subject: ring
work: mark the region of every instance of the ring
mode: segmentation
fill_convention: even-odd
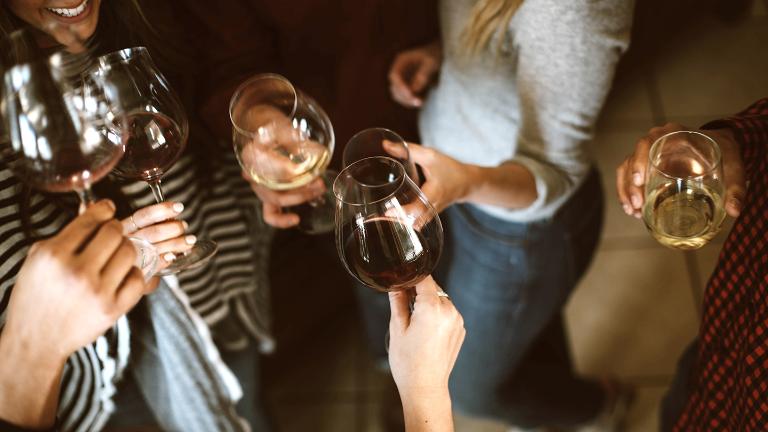
[[[441,289],[440,288],[437,292],[437,296],[440,297],[447,298],[445,299],[451,300],[450,296],[444,291]]]
[[[134,228],[134,232],[139,230],[140,228],[136,223],[134,219],[134,215],[131,215],[129,219],[130,223],[132,224]]]

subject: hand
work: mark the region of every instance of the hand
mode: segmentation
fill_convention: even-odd
[[[389,293],[391,310],[389,356],[392,373],[404,404],[430,397],[447,397],[449,375],[454,365],[465,336],[462,317],[448,298],[438,296],[439,287],[430,276],[415,286],[416,295],[413,313],[409,311],[408,303],[409,295],[407,291],[393,292]]]
[[[198,239],[193,235],[184,235],[189,224],[177,219],[184,209],[184,205],[179,202],[164,202],[145,207],[137,211],[130,217],[122,220],[123,233],[129,236],[143,239],[153,244],[157,250],[159,257],[158,270],[165,269],[175,258],[176,254],[186,252],[192,248]]]
[[[661,127],[652,128],[647,135],[641,138],[636,144],[635,152],[619,165],[616,172],[616,185],[619,200],[626,214],[641,218],[645,192],[644,190],[649,160],[649,154],[651,146],[657,139],[666,134],[677,131],[691,130],[683,126],[675,123],[668,123]],[[746,184],[743,165],[739,146],[730,130],[701,130],[700,132],[709,136],[717,142],[721,150],[722,158],[725,192],[725,210],[731,216],[736,218],[742,209],[746,188]]]
[[[300,221],[299,215],[292,213],[284,213],[282,208],[294,206],[310,201],[323,195],[326,189],[323,180],[319,178],[308,184],[302,187],[285,191],[278,191],[270,189],[254,181],[247,174],[243,173],[243,177],[250,183],[253,190],[262,202],[263,214],[264,221],[271,226],[278,228],[289,228],[298,225]]]
[[[438,213],[454,203],[463,200],[469,193],[471,183],[469,166],[458,161],[436,150],[416,144],[408,143],[410,154],[413,161],[422,167],[425,182],[421,185],[421,190]]]
[[[399,53],[395,58],[389,72],[390,90],[393,99],[405,107],[422,107],[423,100],[420,94],[431,84],[440,68],[442,61],[442,49],[439,41],[434,43]]]
[[[109,201],[101,201],[91,206],[54,237],[33,244],[19,273],[9,301],[7,322],[0,340],[7,344],[22,344],[29,351],[30,361],[45,358],[63,363],[70,354],[95,340],[136,304],[145,292],[144,279],[139,269],[134,266],[136,252],[131,242],[124,237],[122,224],[113,218],[116,207]]]

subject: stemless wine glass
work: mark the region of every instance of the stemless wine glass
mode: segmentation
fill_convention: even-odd
[[[235,92],[230,102],[229,114],[233,127],[233,144],[238,161],[245,172],[256,182],[270,189],[279,191],[295,189],[308,184],[320,176],[328,188],[324,195],[306,204],[289,208],[300,216],[299,228],[308,233],[323,233],[333,230],[334,200],[330,190],[335,173],[326,170],[331,158],[335,142],[334,132],[329,118],[317,102],[297,89],[284,77],[274,74],[259,74],[241,84]]]
[[[122,139],[125,144],[125,154],[113,171],[113,175],[127,180],[148,182],[158,204],[164,200],[161,184],[161,178],[181,156],[186,146],[189,128],[187,116],[179,99],[166,80],[154,64],[145,47],[134,47],[107,54],[96,59],[96,63],[86,75],[86,83],[95,83],[103,89],[113,111],[119,115]],[[190,250],[177,256],[160,274],[172,274],[202,265],[217,252],[217,244],[211,240],[199,239]]]
[[[82,93],[62,80],[57,65],[60,60],[57,53],[49,59],[37,59],[7,67],[3,77],[2,115],[4,126],[3,141],[0,145],[3,160],[18,178],[33,187],[50,192],[77,192],[81,201],[81,211],[92,202],[91,185],[103,178],[118,162],[123,154],[123,144],[115,135],[115,131],[104,127],[106,113],[101,109],[105,106],[92,95]],[[154,274],[157,266],[157,250],[149,243],[139,238],[130,238],[138,252],[137,265],[147,278]]]
[[[384,128],[370,128],[359,132],[350,139],[344,149],[342,161],[345,168],[355,162],[365,158],[379,156],[389,157],[394,159],[401,163],[405,169],[406,173],[415,183],[419,184],[419,178],[416,166],[410,157],[410,153],[406,141],[399,135],[391,130]]]
[[[369,157],[353,163],[342,171],[335,181],[333,189],[336,197],[336,244],[339,256],[349,273],[362,283],[379,291],[397,291],[411,288],[431,273],[438,263],[443,244],[443,229],[437,212],[414,182],[407,176],[402,164],[390,157]]]
[[[725,217],[724,204],[724,191],[720,149],[716,142],[710,137],[702,133],[690,131],[680,131],[664,135],[655,142],[650,149],[645,191],[646,198],[643,208],[643,220],[651,233],[661,244],[673,248],[685,250],[694,250],[703,246],[717,234]]]

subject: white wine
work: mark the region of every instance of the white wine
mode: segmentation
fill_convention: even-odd
[[[684,250],[692,250],[700,248],[712,239],[719,232],[725,213],[721,196],[718,192],[694,182],[681,181],[677,183],[670,183],[664,184],[655,189],[648,197],[643,209],[643,219],[647,227],[656,240],[668,247]]]
[[[275,145],[268,148],[253,148],[249,155],[246,150],[241,156],[241,164],[246,171],[256,182],[274,190],[288,190],[301,187],[309,183],[319,176],[327,167],[330,161],[330,152],[328,148],[317,143],[306,145],[299,149],[296,145]]]

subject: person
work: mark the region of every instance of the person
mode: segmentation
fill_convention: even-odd
[[[721,149],[725,190],[724,203],[727,214],[736,218],[705,289],[698,337],[681,356],[673,382],[663,401],[660,419],[660,431],[734,430],[768,430],[768,407],[765,402],[766,376],[766,323],[768,319],[765,304],[765,297],[768,287],[768,98],[759,101],[735,116],[707,123],[698,130],[713,138]],[[649,152],[652,143],[666,133],[689,129],[682,125],[672,123],[652,129],[636,143],[635,152],[617,168],[616,183],[619,201],[628,215],[639,217],[643,203]]]
[[[267,256],[272,230],[261,222],[260,203],[241,176],[233,153],[207,148],[207,135],[194,113],[194,96],[187,91],[198,77],[191,55],[173,26],[149,25],[148,19],[165,20],[164,3],[128,1],[120,2],[84,1],[80,3],[13,0],[0,5],[0,29],[4,35],[21,28],[32,30],[41,49],[56,49],[57,41],[46,33],[50,21],[73,29],[81,40],[88,40],[94,56],[133,46],[146,45],[159,68],[181,95],[190,116],[190,140],[183,155],[163,179],[167,203],[146,207],[155,200],[144,182],[118,184],[108,179],[94,185],[97,195],[112,198],[127,235],[143,236],[160,248],[162,260],[170,252],[181,252],[199,236],[217,241],[220,250],[205,266],[183,272],[176,277],[163,278],[154,294],[141,302],[105,336],[83,346],[63,345],[75,353],[60,351],[53,362],[67,354],[57,407],[57,423],[62,430],[91,430],[152,427],[186,431],[236,428],[244,418],[256,432],[269,429],[258,395],[258,351],[269,351],[273,343],[269,331]],[[5,160],[2,165],[2,231],[11,237],[2,239],[3,266],[1,291],[4,299],[14,297],[19,287],[13,284],[31,244],[58,232],[71,219],[76,207],[60,196],[32,191],[12,175]],[[2,302],[0,308],[25,324],[30,302]],[[44,394],[57,390],[36,387],[47,383],[29,382],[32,389]],[[39,287],[39,298],[44,299],[49,288]],[[11,305],[23,309],[11,312]],[[89,290],[99,281],[91,281]]]
[[[629,43],[633,2],[626,0],[569,1],[545,0],[504,1],[498,0],[457,0],[440,2],[442,40],[401,52],[392,63],[389,75],[391,96],[402,105],[420,109],[420,132],[423,145],[410,145],[411,157],[423,170],[422,190],[441,214],[446,227],[445,248],[435,277],[451,296],[465,319],[468,336],[449,386],[457,410],[471,416],[494,419],[523,428],[556,427],[616,427],[630,402],[630,392],[613,379],[587,380],[575,375],[563,327],[562,308],[592,259],[598,240],[602,221],[602,194],[599,177],[587,146],[619,60]],[[381,358],[386,308],[374,295],[361,288],[360,295],[367,321],[371,349]]]
[[[107,181],[101,191],[118,199],[98,203],[73,219],[73,206],[61,197],[32,191],[14,177],[5,160],[0,160],[0,194],[3,204],[2,239],[3,267],[1,282],[3,327],[0,338],[0,428],[78,430],[163,428],[173,430],[244,430],[243,416],[254,430],[267,430],[263,417],[256,413],[255,386],[256,362],[253,338],[269,344],[264,316],[252,312],[263,304],[262,250],[269,230],[260,231],[259,204],[237,170],[217,170],[210,179],[197,166],[189,153],[169,175],[166,192],[174,201],[133,210],[152,199],[142,184],[116,186]],[[418,420],[412,430],[423,431],[422,419],[445,424],[451,419],[439,418],[447,401],[447,376],[462,340],[461,321],[453,306],[422,302],[423,319],[399,322],[395,346],[402,340],[406,347],[393,363],[402,364],[403,394],[411,395],[410,416]],[[74,8],[48,8],[48,3],[6,2],[0,14],[0,29],[6,33],[26,25],[42,30],[46,19],[59,19],[57,15],[76,15],[59,20],[68,25],[76,21],[80,39],[94,39],[102,50],[116,49],[115,36],[129,36],[131,46],[143,36],[151,37],[137,3],[90,0]],[[174,277],[144,285],[132,265],[135,255],[124,235],[150,239],[161,252],[184,252],[195,240],[185,233],[187,227],[218,241],[221,249],[208,268],[179,276],[181,287]],[[444,337],[422,342],[423,326],[442,328]],[[178,197],[190,203],[186,215],[191,224],[176,220],[184,209]],[[43,31],[36,33],[42,45],[52,46],[55,42]],[[412,360],[443,358],[442,368]],[[443,409],[431,411],[421,401],[430,400]],[[421,347],[418,358],[407,354],[416,347]],[[437,353],[428,357],[426,347],[433,347]],[[197,282],[204,290],[188,290]],[[121,316],[130,310],[130,324]],[[156,287],[154,294],[134,304]],[[236,195],[236,203],[223,191]],[[232,405],[242,395],[235,411]],[[123,212],[122,222],[114,217]]]

